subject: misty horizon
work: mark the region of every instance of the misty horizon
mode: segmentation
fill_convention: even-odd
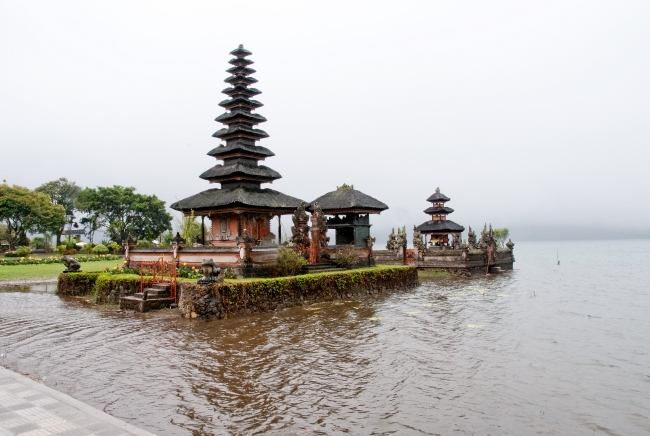
[[[410,240],[412,227],[430,219],[423,211],[437,186],[450,198],[451,220],[480,232],[484,223],[510,228],[513,241],[539,239],[585,239],[650,237],[649,183],[650,95],[649,29],[650,5],[643,2],[604,4],[581,2],[446,4],[414,2],[397,6],[364,2],[321,5],[253,2],[246,9],[246,25],[237,20],[240,5],[207,3],[128,3],[97,4],[93,3],[3,2],[1,52],[5,67],[1,71],[3,167],[0,178],[31,189],[62,176],[82,186],[135,186],[140,193],[156,195],[168,204],[214,187],[197,176],[218,162],[205,154],[221,142],[211,135],[222,126],[216,122],[231,50],[241,44],[251,51],[263,105],[257,112],[269,119],[262,128],[271,136],[257,143],[276,153],[264,162],[284,177],[264,186],[309,202],[345,183],[387,204],[391,209],[371,217],[372,233],[382,245],[392,227],[406,226]],[[283,227],[290,233],[290,216],[283,217]]]

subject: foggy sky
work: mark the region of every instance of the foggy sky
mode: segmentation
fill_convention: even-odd
[[[0,179],[31,188],[63,176],[82,186],[135,186],[139,192],[157,195],[169,204],[214,186],[197,177],[217,162],[205,154],[220,142],[211,135],[222,126],[212,120],[220,114],[230,51],[241,44],[252,51],[263,107],[257,111],[270,121],[259,126],[271,135],[258,143],[277,154],[263,163],[281,173],[283,178],[266,187],[309,201],[345,182],[389,205],[390,210],[371,218],[373,233],[382,242],[392,226],[412,226],[427,221],[425,200],[438,187],[453,200],[447,205],[457,210],[449,218],[462,225],[480,228],[486,222],[515,229],[584,228],[650,232],[650,158],[650,2],[542,1],[538,2],[348,1],[307,2],[259,1],[149,2],[21,1],[0,1]]]

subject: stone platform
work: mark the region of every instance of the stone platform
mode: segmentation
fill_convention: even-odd
[[[7,436],[19,435],[24,436],[78,436],[101,435],[128,436],[132,435],[145,436],[155,436],[154,434],[133,426],[81,402],[69,396],[0,366],[0,436]]]
[[[140,293],[136,293],[131,296],[120,297],[120,309],[125,310],[133,310],[139,312],[146,312],[153,310],[161,309],[169,307],[176,302],[170,295],[170,284],[166,283],[159,283],[151,285],[153,287],[146,288]]]

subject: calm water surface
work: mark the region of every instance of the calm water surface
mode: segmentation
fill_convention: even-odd
[[[248,434],[413,434],[496,435],[577,434],[638,435],[650,433],[650,241],[618,241],[519,243],[516,247],[516,271],[486,278],[448,278],[425,281],[411,291],[324,304],[225,321],[189,321],[170,313],[124,314],[92,308],[79,299],[57,297],[52,286],[27,289],[0,288],[0,365],[43,379],[45,384],[131,423],[161,435]],[[556,249],[563,263],[556,266]]]

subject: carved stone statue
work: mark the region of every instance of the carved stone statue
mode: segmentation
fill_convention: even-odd
[[[176,259],[178,258],[178,250],[182,248],[185,244],[186,243],[185,239],[180,236],[179,232],[177,232],[174,238],[171,239],[171,241],[173,249],[173,258]]]
[[[398,231],[396,239],[398,247],[399,248],[400,247],[404,249],[405,250],[407,246],[407,239],[406,226],[402,226],[404,227],[400,229],[398,227]]]
[[[453,238],[452,245],[451,243],[453,249],[459,249],[463,246],[462,245],[461,233],[456,233],[458,234],[453,234]]]
[[[397,237],[395,233],[395,229],[393,227],[390,234],[388,237],[386,248],[389,250],[393,251],[398,249]]]
[[[478,244],[476,234],[472,229],[470,225],[469,227],[468,234],[468,240],[467,242],[470,249],[474,249],[478,248]]]
[[[294,224],[291,229],[292,232],[291,241],[292,246],[296,249],[299,255],[304,257],[308,256],[310,243],[309,234],[309,224],[308,226],[309,217],[305,211],[306,203],[302,202],[300,206],[297,208],[292,217],[293,223]]]
[[[125,253],[125,258],[128,262],[129,258],[129,251],[136,246],[137,241],[131,237],[130,233],[126,239],[122,241],[122,245],[124,249]]]
[[[514,243],[509,239],[507,243],[505,244],[507,248],[508,248],[512,251],[515,245],[515,243]]]
[[[240,262],[247,263],[251,263],[252,261],[250,254],[252,250],[253,246],[255,246],[257,242],[256,238],[249,236],[246,229],[243,229],[243,235],[236,238],[237,244],[240,248]]]
[[[311,216],[311,238],[309,261],[313,264],[329,259],[329,254],[327,250],[329,239],[327,236],[327,218],[323,213],[321,207],[318,202],[315,201],[312,215]]]
[[[496,262],[497,258],[497,242],[494,237],[493,230],[490,223],[489,230],[486,224],[481,234],[481,238],[479,242],[479,248],[486,252],[487,259],[488,263]]]
[[[203,276],[197,280],[197,284],[206,284],[223,281],[223,277],[219,276],[221,271],[219,267],[218,268],[213,259],[203,259],[201,267],[202,272]]]
[[[425,249],[426,247],[421,233],[414,224],[413,233],[413,244],[414,248],[420,251]]]
[[[65,264],[67,268],[62,272],[66,273],[75,272],[81,272],[80,267],[82,266],[75,259],[67,256],[63,256],[60,261]]]

